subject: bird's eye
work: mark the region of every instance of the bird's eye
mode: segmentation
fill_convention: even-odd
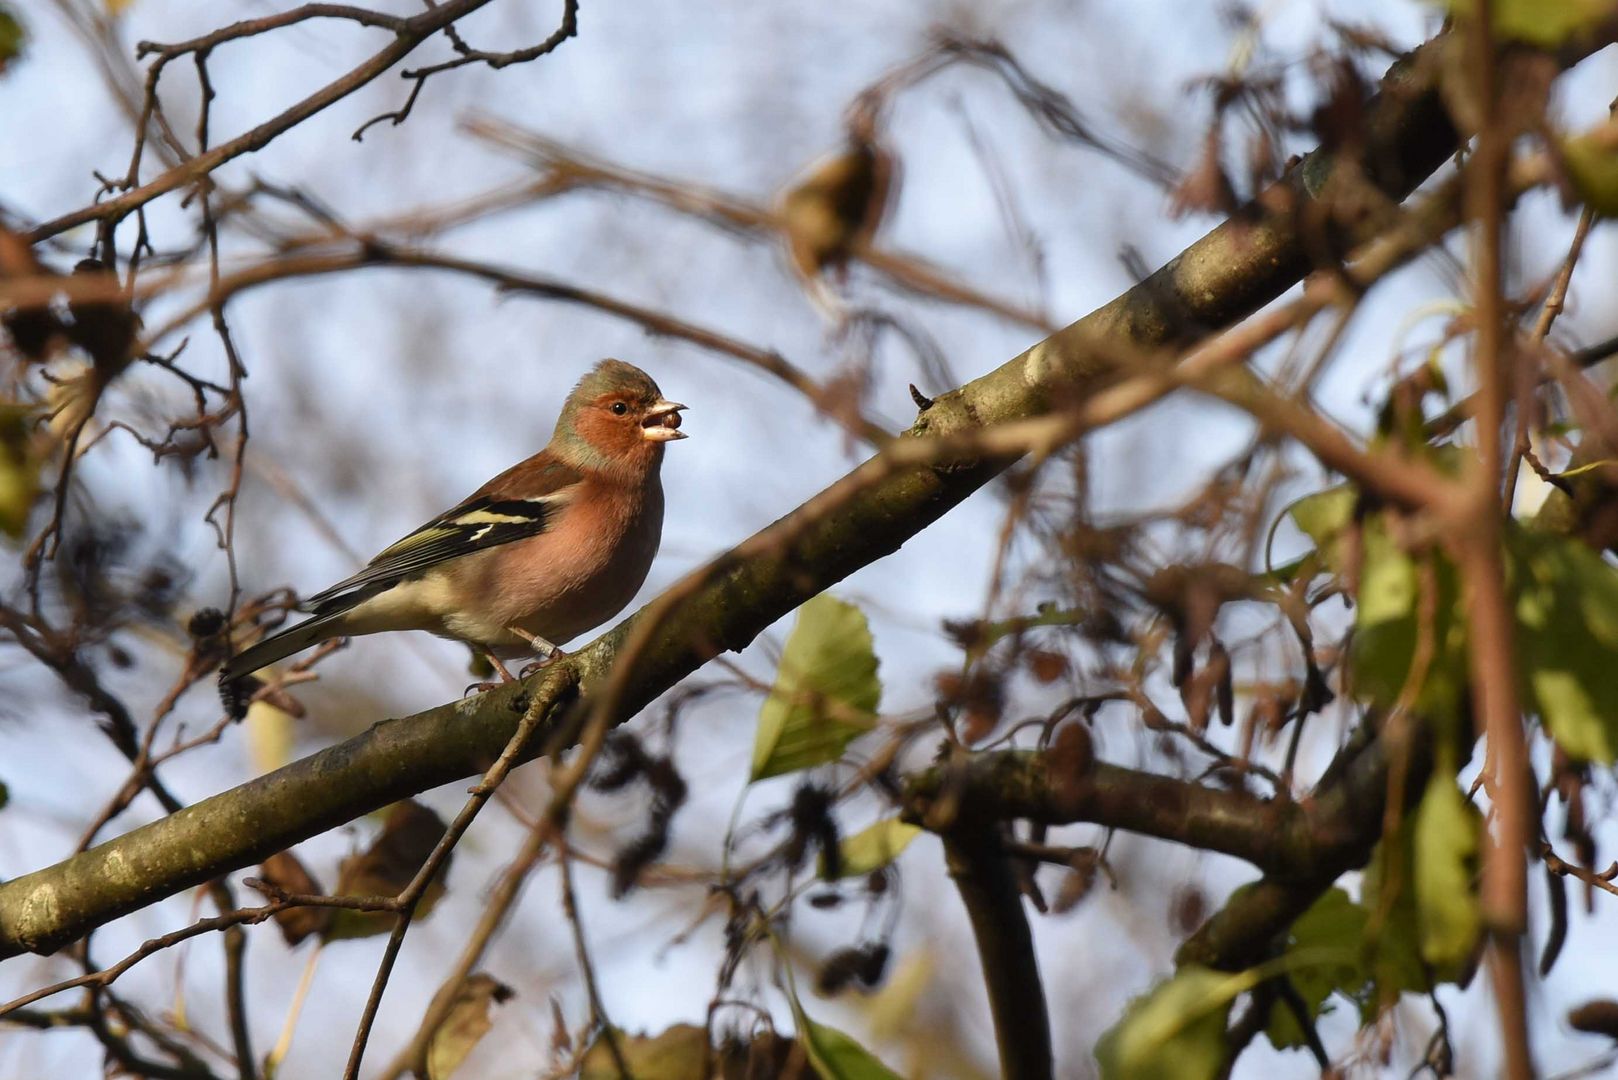
[[[626,415],[629,410],[628,405],[621,401],[611,404],[611,411],[616,415],[621,416]]]

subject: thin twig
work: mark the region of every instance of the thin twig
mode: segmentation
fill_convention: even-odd
[[[1486,832],[1480,900],[1490,939],[1490,970],[1500,1019],[1506,1074],[1512,1080],[1530,1080],[1534,1073],[1527,1024],[1521,940],[1526,928],[1526,847],[1529,836],[1528,756],[1516,686],[1513,615],[1506,591],[1500,500],[1502,466],[1501,443],[1505,395],[1511,383],[1513,341],[1505,325],[1503,272],[1504,203],[1510,139],[1500,107],[1490,0],[1479,0],[1468,25],[1474,104],[1482,113],[1474,150],[1465,172],[1469,208],[1480,229],[1475,254],[1477,328],[1473,359],[1477,386],[1478,466],[1471,477],[1470,514],[1459,522],[1459,562],[1465,584],[1470,678],[1477,726],[1487,740],[1482,775],[1489,778],[1496,827]]]
[[[721,224],[738,235],[761,240],[776,240],[785,228],[777,212],[733,194],[620,166],[507,122],[479,116],[467,122],[466,127],[473,134],[528,156],[556,186],[555,190],[599,188],[618,191],[649,199],[670,209]],[[920,294],[988,311],[1008,320],[1050,333],[1056,328],[1045,315],[985,294],[916,256],[857,243],[850,255],[900,286]]]
[[[573,856],[569,847],[564,842],[558,844],[559,875],[564,916],[570,925],[577,960],[590,1004],[592,1022],[606,1046],[621,1077],[625,1080],[633,1080],[616,1030],[605,1010],[578,906],[571,866]]]
[[[382,997],[416,908],[434,877],[484,805],[519,761],[542,722],[551,718],[554,712],[571,704],[571,695],[559,688],[572,686],[575,677],[571,668],[556,666],[554,674],[545,678],[558,686],[550,695],[536,693],[504,749],[479,782],[470,789],[468,799],[413,878],[397,898],[396,920],[380,962],[355,1035],[344,1074],[345,1080],[356,1080],[365,1049]]]
[[[849,414],[846,403],[835,389],[814,379],[774,350],[760,348],[723,333],[662,312],[548,277],[417,249],[394,247],[373,239],[362,241],[354,250],[331,253],[307,253],[272,259],[222,278],[204,301],[179,313],[151,333],[150,340],[156,342],[190,322],[198,314],[250,288],[294,278],[342,272],[368,267],[399,267],[451,271],[486,280],[502,290],[589,307],[636,324],[653,336],[675,338],[741,361],[791,386],[827,415],[839,417]],[[879,424],[862,416],[856,416],[849,429],[873,446],[884,445],[894,437]]]
[[[491,0],[447,0],[405,20],[391,42],[350,71],[270,119],[165,172],[138,188],[76,210],[35,227],[27,235],[32,244],[91,221],[118,220],[164,194],[202,179],[232,159],[261,149],[272,140],[381,76],[428,38],[458,19],[487,5]],[[192,51],[213,47],[207,36],[182,44]],[[215,35],[231,33],[243,23],[215,31]]]

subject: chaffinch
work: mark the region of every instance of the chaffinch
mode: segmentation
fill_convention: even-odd
[[[421,630],[466,642],[487,655],[505,680],[511,678],[499,658],[544,652],[606,622],[626,606],[645,579],[658,548],[665,508],[659,472],[666,442],[687,437],[680,429],[682,404],[668,401],[648,374],[626,362],[608,358],[580,380],[567,399],[547,448],[490,480],[466,500],[382,551],[361,572],[307,599],[299,608],[314,617],[262,640],[225,663],[220,676],[222,686],[326,639],[397,630]]]

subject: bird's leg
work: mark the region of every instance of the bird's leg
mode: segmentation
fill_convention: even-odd
[[[543,651],[553,658],[562,654],[562,650],[547,640],[515,626],[509,626],[505,629],[510,633],[526,642],[536,652]]]
[[[499,682],[490,681],[474,683],[467,687],[465,694],[480,693],[495,689],[503,685],[517,681],[496,655],[490,650],[479,650],[483,656],[491,665],[500,678]]]
[[[498,657],[491,651],[485,653],[486,658],[495,670],[500,675],[502,683],[509,683],[516,680]]]
[[[534,652],[546,654],[543,658],[523,667],[518,674],[524,678],[563,655],[563,651],[557,646],[545,639],[516,627],[506,627],[509,632],[527,642]]]

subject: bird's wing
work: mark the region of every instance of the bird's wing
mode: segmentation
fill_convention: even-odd
[[[522,496],[512,492],[515,469],[493,479],[470,498],[384,549],[360,572],[312,596],[299,605],[301,609],[321,615],[344,610],[436,565],[479,551],[543,533],[553,526],[557,513],[576,496],[581,475],[554,460],[524,477]]]

